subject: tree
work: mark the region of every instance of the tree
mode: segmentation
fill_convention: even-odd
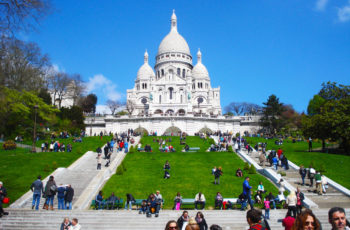
[[[283,110],[284,111],[283,105],[284,104],[279,102],[279,98],[275,97],[277,96],[273,94],[271,95],[270,95],[267,101],[268,102],[262,103],[266,106],[263,107],[263,116],[260,121],[261,126],[265,129],[266,132],[270,134],[274,134],[280,131],[283,126],[283,122],[280,118],[282,114]]]
[[[60,110],[59,117],[63,120],[69,120],[69,122],[66,122],[67,126],[68,127],[64,127],[66,131],[67,130],[68,130],[72,133],[80,133],[78,132],[82,129],[85,129],[84,119],[83,110],[81,107],[75,106],[70,107],[72,108],[68,108],[62,107]]]
[[[38,96],[38,97],[42,98],[45,103],[49,105],[52,105],[52,99],[50,94],[46,89],[42,88],[43,89],[40,89]]]
[[[123,107],[123,103],[119,102],[121,101],[111,100],[107,100],[106,105],[108,106],[111,111],[111,112],[113,116],[117,109],[118,110],[122,105]]]
[[[126,109],[128,111],[129,115],[133,115],[132,114],[135,109],[135,105],[134,101],[130,100],[127,100]]]
[[[37,123],[43,123],[50,122],[58,111],[51,106],[46,104],[43,100],[34,94],[23,90],[20,92],[16,90],[11,89],[4,87],[0,87],[0,132],[10,137],[20,134],[23,135],[30,136],[32,135],[34,118],[35,111],[34,106],[38,104],[37,117]]]
[[[81,108],[82,108],[84,112],[89,113],[94,113],[96,112],[97,96],[94,94],[90,94],[80,100],[79,104]]]
[[[310,100],[308,107],[308,115],[303,117],[302,122],[303,131],[304,135],[321,139],[323,143],[323,150],[325,150],[325,140],[328,138],[335,141],[340,141],[340,146],[348,153],[350,149],[350,87],[345,85],[338,84],[333,82],[322,83],[322,87],[319,93]]]
[[[15,32],[24,30],[24,31],[35,28],[37,24],[39,24],[41,19],[49,13],[51,8],[51,1],[45,0],[0,0],[0,33],[1,37],[6,36],[13,36]]]
[[[243,115],[254,115],[259,114],[262,109],[261,110],[261,106],[258,105],[253,103],[241,102],[233,102],[231,103],[225,107],[225,109],[226,113],[230,113],[234,114],[238,116]]]
[[[61,108],[61,104],[64,97],[67,93],[68,86],[70,85],[72,80],[69,77],[67,73],[57,71],[53,71],[48,77],[49,87],[51,91],[53,98],[54,102],[52,103],[55,105],[59,108]]]
[[[49,64],[49,59],[46,54],[42,54],[40,49],[35,43],[29,42],[25,42],[15,39],[11,39],[7,38],[2,40],[0,44],[0,84],[11,89],[33,91],[38,91],[45,86],[45,70]]]

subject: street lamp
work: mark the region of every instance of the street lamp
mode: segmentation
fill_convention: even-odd
[[[36,139],[36,124],[37,110],[39,106],[37,105],[35,105],[34,108],[35,113],[34,118],[34,127],[33,136],[32,151],[34,153],[36,153],[36,145],[35,147]]]

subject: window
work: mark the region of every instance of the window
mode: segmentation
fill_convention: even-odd
[[[180,77],[181,73],[181,69],[179,68],[177,68],[177,75],[179,75]]]
[[[185,78],[185,69],[183,69],[182,73],[182,77]]]
[[[198,88],[200,88],[200,83],[198,81],[197,85],[198,83]]]
[[[169,89],[169,99],[172,100],[173,96],[173,89],[171,86]]]
[[[192,89],[195,89],[195,83],[192,84]]]
[[[160,73],[158,69],[157,73],[157,77],[159,80],[160,76]]]
[[[208,83],[206,83],[205,86],[206,89],[208,89]]]
[[[183,95],[181,93],[180,99],[180,103],[183,103]]]
[[[161,103],[161,95],[159,95],[159,103]]]
[[[171,54],[172,57],[175,57],[175,54]]]
[[[145,89],[147,89],[147,83],[145,83]]]
[[[164,69],[161,69],[161,75],[164,76]]]
[[[137,84],[137,90],[140,90],[140,86],[141,85]]]

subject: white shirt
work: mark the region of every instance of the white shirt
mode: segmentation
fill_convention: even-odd
[[[79,223],[74,226],[72,224],[69,229],[70,230],[81,230],[81,226]]]
[[[205,198],[204,194],[201,195],[201,199],[199,199],[199,194],[196,194],[195,199],[195,201],[200,201],[205,202],[206,201]]]

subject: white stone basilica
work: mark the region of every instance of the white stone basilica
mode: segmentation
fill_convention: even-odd
[[[259,116],[223,116],[220,101],[220,88],[212,88],[208,71],[202,62],[202,55],[199,49],[197,53],[197,64],[193,67],[192,60],[192,56],[188,45],[184,38],[177,32],[177,18],[174,12],[171,17],[171,28],[169,33],[162,41],[159,46],[154,71],[148,62],[149,56],[146,50],[144,56],[144,63],[138,70],[134,88],[127,91],[127,108],[130,114],[121,116],[116,115],[94,116],[86,117],[85,121],[86,127],[86,132],[90,135],[98,134],[102,131],[107,133],[124,132],[131,128],[138,132],[142,130],[151,133],[155,132],[159,135],[165,135],[176,134],[183,132],[193,136],[196,133],[221,131],[234,133],[242,133],[247,131],[254,134],[259,128]]]
[[[171,17],[171,28],[169,33],[160,43],[156,57],[155,72],[148,62],[149,57],[147,51],[144,53],[144,63],[138,70],[134,88],[127,91],[127,101],[133,104],[134,108],[132,115],[149,115],[153,114],[170,115],[178,115],[183,116],[187,114],[194,114],[221,115],[220,94],[220,87],[216,88],[211,87],[209,74],[204,64],[202,64],[202,55],[199,49],[197,53],[197,63],[193,68],[192,57],[189,47],[185,39],[179,33],[177,29],[177,18],[174,11]]]

